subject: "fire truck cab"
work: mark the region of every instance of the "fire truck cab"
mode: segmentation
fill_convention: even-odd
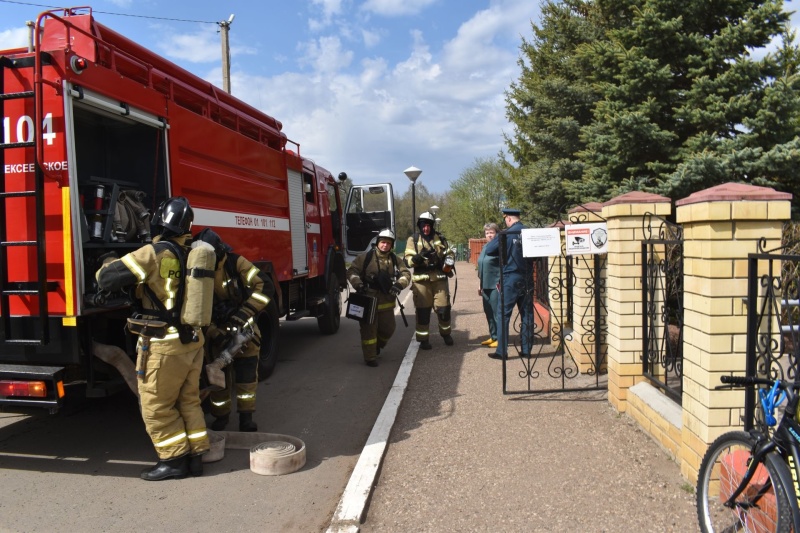
[[[393,191],[389,183],[351,187],[348,204],[342,204],[344,172],[336,180],[328,170],[301,155],[299,144],[286,138],[280,122],[95,21],[90,7],[43,12],[36,21],[33,48],[0,51],[0,114],[3,124],[0,164],[5,171],[0,190],[0,406],[36,406],[58,411],[67,395],[105,396],[126,387],[125,374],[132,368],[136,339],[124,328],[133,303],[129,294],[107,294],[99,290],[94,275],[107,254],[123,255],[151,241],[149,222],[156,205],[170,196],[187,196],[195,213],[193,233],[210,226],[234,249],[271,277],[275,287],[269,307],[258,317],[262,338],[260,375],[265,378],[274,368],[278,350],[279,319],[316,317],[322,334],[336,334],[341,316],[341,291],[346,290],[345,261],[369,248],[380,229],[394,228]]]

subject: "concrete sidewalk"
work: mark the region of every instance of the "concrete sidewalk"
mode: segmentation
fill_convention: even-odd
[[[396,419],[379,418],[365,452],[369,465],[379,472],[372,491],[360,484],[365,507],[357,509],[364,523],[332,521],[330,531],[489,531],[690,532],[698,530],[692,486],[681,477],[678,465],[627,416],[618,414],[607,402],[605,391],[595,392],[504,395],[502,391],[502,362],[488,358],[488,350],[478,343],[488,336],[474,266],[462,262],[458,265],[459,285],[454,314],[455,346],[446,347],[439,337],[432,336],[433,350],[416,352],[416,342],[412,342],[394,388],[395,400],[387,400],[388,411],[397,411]],[[521,362],[517,358],[508,361],[508,380],[520,379]],[[410,374],[405,387],[402,376],[405,367]],[[364,476],[357,465],[354,476]]]

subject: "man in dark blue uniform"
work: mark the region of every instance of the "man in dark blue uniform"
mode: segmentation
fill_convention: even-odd
[[[485,247],[485,255],[498,255],[502,254],[502,276],[501,299],[498,303],[497,319],[498,333],[498,341],[496,350],[489,353],[489,358],[502,359],[507,352],[509,322],[515,305],[519,310],[521,321],[521,357],[530,357],[532,341],[532,293],[529,289],[532,285],[532,265],[530,259],[523,258],[521,230],[526,227],[520,222],[520,211],[516,209],[503,209],[504,220],[507,228],[496,238],[488,242]],[[505,242],[505,250],[501,250],[501,242]]]

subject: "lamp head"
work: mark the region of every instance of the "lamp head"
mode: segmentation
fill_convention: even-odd
[[[411,166],[404,171],[404,173],[413,184],[423,171],[417,167]]]

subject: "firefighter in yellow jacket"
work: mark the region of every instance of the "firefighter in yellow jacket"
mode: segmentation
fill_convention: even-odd
[[[447,346],[455,344],[451,334],[451,308],[448,279],[453,276],[454,255],[444,238],[434,230],[435,217],[428,212],[424,212],[418,217],[417,225],[419,232],[408,238],[403,260],[407,266],[414,269],[412,290],[416,314],[416,340],[420,342],[420,348],[426,350],[431,349],[429,334],[430,321],[432,309],[436,310],[439,332]]]
[[[233,363],[226,367],[225,389],[210,393],[211,413],[215,418],[211,425],[211,430],[222,431],[227,427],[231,410],[231,387],[234,382],[239,416],[239,432],[257,432],[257,425],[252,418],[255,410],[261,335],[256,323],[258,314],[270,304],[269,294],[274,294],[274,286],[271,279],[245,258],[232,252],[231,248],[210,228],[205,228],[195,237],[195,241],[204,241],[214,247],[217,261],[214,283],[214,311],[211,325],[207,332],[212,359],[216,356],[233,334],[243,330],[252,332],[253,337],[234,358]]]
[[[102,290],[114,291],[133,286],[142,308],[142,318],[167,322],[168,327],[163,338],[138,337],[137,350],[138,387],[142,414],[146,429],[160,460],[153,468],[142,470],[141,479],[152,481],[202,475],[202,455],[210,448],[199,392],[199,384],[204,352],[204,338],[201,328],[181,324],[180,316],[185,286],[184,276],[193,212],[186,197],[173,197],[162,202],[153,215],[152,225],[156,233],[162,231],[152,242],[118,259],[105,262],[95,275]]]
[[[377,356],[386,345],[393,334],[396,328],[394,310],[399,293],[410,284],[411,277],[408,268],[394,255],[395,234],[389,229],[384,229],[378,235],[375,248],[357,256],[347,271],[347,279],[356,291],[377,298],[376,318],[371,322],[364,320],[359,321],[363,356],[366,364],[371,367],[378,366]]]

